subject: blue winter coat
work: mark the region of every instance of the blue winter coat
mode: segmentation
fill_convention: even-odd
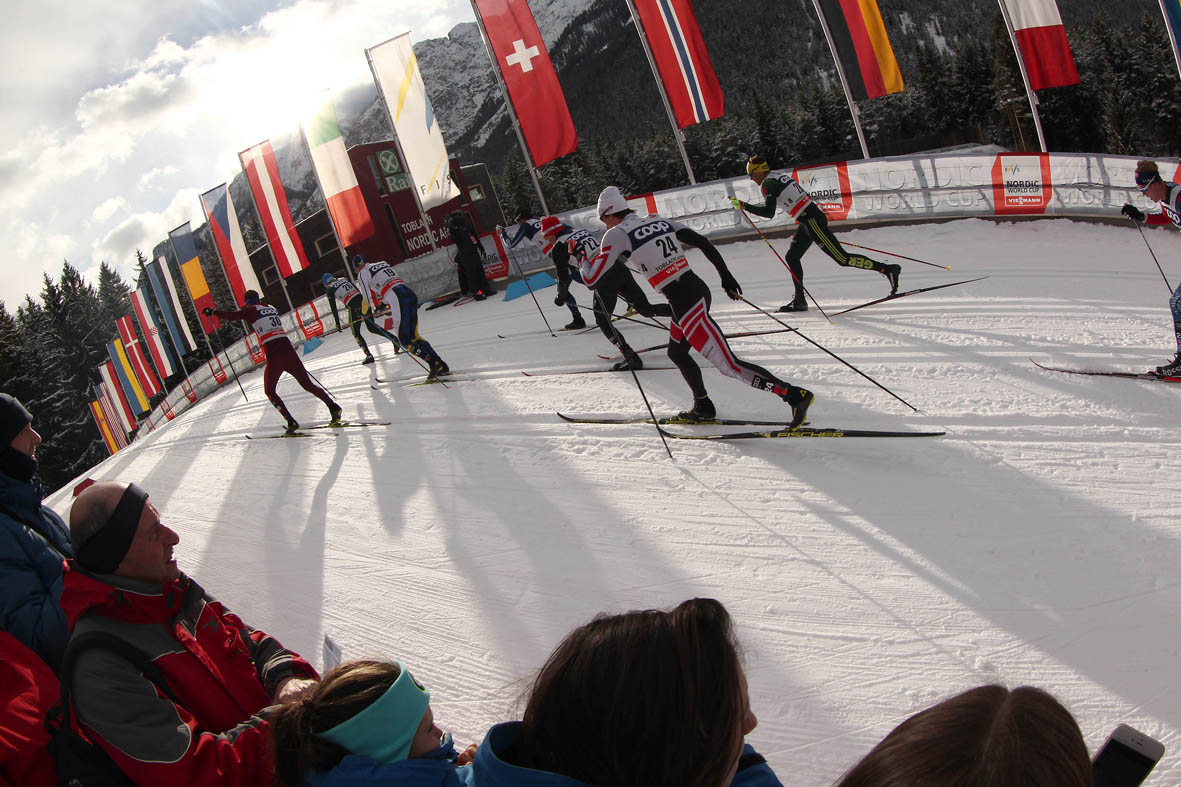
[[[448,760],[408,759],[393,763],[383,763],[363,755],[347,755],[332,771],[310,774],[307,780],[308,787],[466,787],[469,783],[471,766],[458,767]]]
[[[55,671],[59,670],[69,635],[66,617],[60,604],[63,582],[63,556],[72,556],[67,528],[60,517],[42,503],[34,484],[20,481],[0,472],[0,626],[42,657]]]
[[[500,755],[513,746],[520,727],[520,722],[507,722],[492,727],[479,747],[472,765],[470,787],[588,787],[585,783],[563,775],[515,766],[503,761]],[[740,770],[733,779],[730,787],[783,787],[767,763],[763,762]],[[744,755],[757,756],[753,748],[748,743],[744,747]]]

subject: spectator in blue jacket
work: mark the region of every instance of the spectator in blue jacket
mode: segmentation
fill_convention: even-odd
[[[302,700],[280,707],[271,721],[271,741],[278,783],[286,787],[456,787],[466,784],[470,769],[458,767],[469,763],[476,746],[457,754],[450,733],[444,733],[436,724],[429,704],[430,692],[399,662],[363,660],[343,664],[327,673],[312,694]]]
[[[763,758],[743,739],[758,723],[749,703],[747,686],[729,616],[722,604],[713,599],[691,599],[669,611],[649,610],[596,618],[570,633],[553,653],[533,683],[522,721],[494,725],[477,751],[471,769],[473,787],[512,785],[555,787],[676,785],[682,787],[777,787],[781,784]]]
[[[59,670],[69,635],[66,617],[60,604],[63,582],[63,559],[73,556],[68,531],[62,519],[51,509],[42,505],[43,488],[37,475],[36,448],[42,438],[32,427],[32,416],[19,400],[6,393],[0,393],[0,626],[40,656],[55,672]]]

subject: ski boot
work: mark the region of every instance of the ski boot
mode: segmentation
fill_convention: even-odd
[[[616,371],[638,370],[643,368],[643,361],[634,350],[629,347],[623,349],[624,360],[618,362],[613,365],[612,369]]]
[[[897,264],[888,264],[883,271],[889,282],[891,287],[890,296],[897,295],[901,266]]]
[[[564,326],[563,330],[577,330],[586,328],[586,323],[581,315],[577,315],[571,322]]]
[[[286,423],[285,435],[291,435],[296,434],[299,428],[299,423],[292,418],[288,416]]]
[[[1155,372],[1157,375],[1169,377],[1181,376],[1181,351],[1179,351],[1175,357],[1166,364],[1156,367]]]
[[[789,425],[789,429],[797,429],[805,420],[807,412],[814,399],[814,394],[806,389],[790,385],[787,391],[781,398],[792,407],[792,419]]]
[[[482,301],[486,299],[486,295],[481,291],[477,290],[472,297],[477,301]]]
[[[716,416],[716,408],[708,396],[695,397],[693,408],[689,410],[678,413],[675,419],[679,422],[692,423],[698,423],[712,421]]]
[[[807,311],[808,307],[805,297],[803,293],[796,293],[793,301],[779,308],[777,311],[781,313],[796,312],[800,312]]]
[[[437,358],[430,361],[430,368],[428,374],[428,379],[433,380],[441,376],[450,375],[450,371],[448,365],[440,359]]]
[[[338,404],[334,403],[329,405],[330,423],[334,425],[341,423],[342,407]]]
[[[360,365],[369,365],[375,363],[375,358],[371,355],[367,355]]]

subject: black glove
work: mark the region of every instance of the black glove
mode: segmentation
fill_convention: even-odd
[[[1145,219],[1145,214],[1133,205],[1129,203],[1125,203],[1121,210],[1122,214],[1137,222],[1143,222]]]
[[[215,310],[211,307],[205,307],[201,312],[206,316],[212,316]]]
[[[731,298],[737,300],[742,293],[742,289],[738,282],[728,270],[722,270],[720,273],[722,287]]]

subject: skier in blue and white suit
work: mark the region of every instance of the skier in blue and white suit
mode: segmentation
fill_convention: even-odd
[[[1159,204],[1160,211],[1146,215],[1130,203],[1124,205],[1121,212],[1135,221],[1155,225],[1172,224],[1181,228],[1181,186],[1171,181],[1163,181],[1156,162],[1149,160],[1140,160],[1137,165],[1135,180],[1137,187],[1144,196]],[[1177,352],[1172,360],[1156,368],[1155,373],[1164,376],[1181,376],[1181,285],[1177,286],[1169,301],[1173,321]]]
[[[354,256],[353,260],[361,293],[375,311],[384,305],[389,305],[394,330],[402,347],[417,356],[428,362],[430,379],[449,374],[449,367],[429,343],[418,334],[418,297],[404,282],[387,261],[369,262],[360,254]]]
[[[763,368],[740,359],[731,350],[722,331],[709,314],[711,295],[708,286],[691,269],[685,254],[685,245],[699,249],[719,272],[723,289],[732,300],[741,299],[741,287],[729,271],[721,255],[709,240],[682,224],[655,214],[642,218],[631,210],[617,187],[609,186],[599,195],[598,214],[608,228],[602,239],[599,254],[580,265],[584,283],[594,289],[602,276],[618,263],[646,277],[650,286],[666,297],[672,310],[668,356],[678,367],[694,394],[694,407],[678,416],[686,420],[711,420],[717,413],[705,389],[700,369],[689,356],[690,346],[702,354],[723,373],[780,397],[792,407],[791,429],[801,425],[814,396],[811,392],[782,380]]]
[[[347,309],[350,327],[353,337],[366,356],[361,364],[373,364],[375,360],[360,332],[362,322],[371,333],[389,339],[398,353],[400,346],[397,338],[377,325],[365,299],[355,285],[347,279],[334,277],[329,273],[325,273],[322,278],[334,321],[339,331],[341,327],[336,301],[340,299]]]

